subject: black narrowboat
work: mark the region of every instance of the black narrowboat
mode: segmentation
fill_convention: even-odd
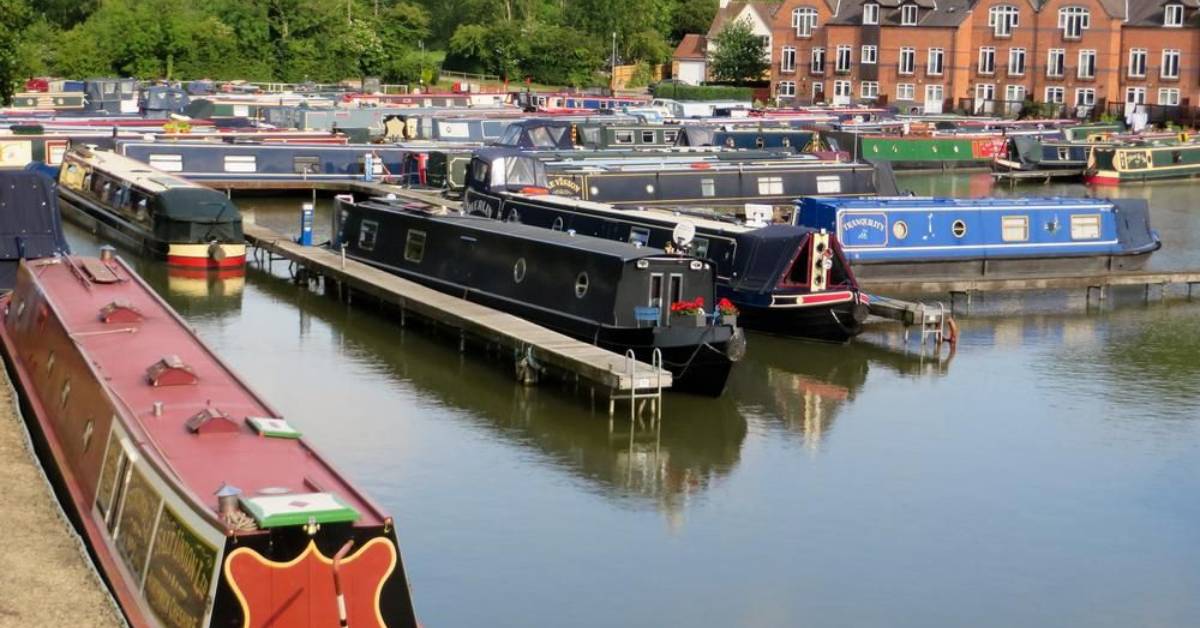
[[[672,211],[651,208],[621,209],[612,205],[555,196],[538,186],[540,162],[504,152],[478,151],[469,169],[464,208],[470,213],[509,223],[521,223],[546,229],[647,246],[679,250],[712,263],[717,271],[717,297],[730,299],[742,313],[739,319],[747,328],[798,337],[843,343],[860,332],[867,313],[858,285],[835,234],[793,225],[754,225],[702,210]]]
[[[59,174],[59,195],[67,216],[129,248],[164,259],[171,265],[205,269],[231,269],[244,267],[245,251],[241,215],[236,205],[222,193],[196,184],[118,154],[75,145],[65,154]]]
[[[566,233],[551,233],[544,229],[449,212],[434,204],[383,199],[355,202],[342,198],[335,211],[337,237],[347,256],[440,291],[522,317],[556,331],[618,353],[632,350],[639,360],[651,363],[655,349],[661,352],[663,366],[672,373],[674,390],[720,396],[733,364],[745,353],[745,339],[740,329],[710,314],[715,297],[715,268],[710,262],[653,248]],[[678,316],[672,313],[674,304],[702,303],[709,315]]]

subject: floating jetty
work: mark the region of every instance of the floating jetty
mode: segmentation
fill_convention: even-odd
[[[672,386],[670,371],[592,345],[489,307],[451,296],[342,256],[328,249],[297,244],[286,235],[258,225],[245,224],[245,239],[258,250],[258,259],[267,264],[280,259],[294,263],[310,276],[319,276],[336,283],[341,294],[364,293],[400,310],[402,326],[408,313],[459,330],[461,349],[465,349],[467,336],[513,351],[518,379],[526,383],[535,383],[540,372],[549,370],[575,377],[605,391],[608,395],[610,415],[614,410],[616,399],[651,400],[660,408],[661,391]]]

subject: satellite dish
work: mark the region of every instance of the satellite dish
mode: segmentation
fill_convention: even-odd
[[[692,222],[680,221],[674,228],[672,234],[672,241],[680,248],[687,248],[691,243],[695,236],[695,226]]]

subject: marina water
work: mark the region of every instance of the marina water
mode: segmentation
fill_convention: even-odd
[[[1086,308],[1083,293],[974,296],[955,356],[935,360],[887,326],[843,347],[753,335],[722,399],[669,395],[660,432],[647,425],[632,430],[621,405],[610,430],[606,402],[564,385],[518,388],[504,362],[475,350],[461,356],[455,342],[417,325],[402,330],[397,317],[342,304],[293,286],[282,262],[270,273],[251,266],[244,279],[208,280],[169,275],[161,264],[134,259],[139,268],[213,347],[349,476],[394,514],[418,612],[426,626],[1065,626],[1200,625],[1200,501],[1200,305],[1175,296],[1160,304],[1154,287],[1149,305],[1141,288],[1117,292],[1101,307]],[[1098,194],[1148,197],[1164,244],[1149,269],[1200,269],[1200,215],[1192,182],[1091,190],[1075,184],[993,187],[988,174],[902,175],[901,186],[922,195]],[[239,198],[261,224],[296,233],[302,198]],[[67,233],[76,252],[93,253],[101,243],[70,224]],[[329,202],[318,203],[317,241],[327,240]]]

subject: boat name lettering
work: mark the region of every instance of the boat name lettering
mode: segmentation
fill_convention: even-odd
[[[845,215],[841,227],[843,245],[848,248],[866,246],[886,246],[888,239],[887,229],[888,221],[886,214],[879,212],[864,213],[849,213]]]
[[[582,191],[581,185],[573,179],[568,177],[554,177],[548,180],[548,188],[552,194],[560,196],[579,196]]]
[[[164,624],[179,628],[198,626],[202,624],[206,608],[206,602],[216,561],[216,551],[197,536],[182,522],[170,508],[166,508],[161,516],[145,583],[145,596],[150,607]]]

